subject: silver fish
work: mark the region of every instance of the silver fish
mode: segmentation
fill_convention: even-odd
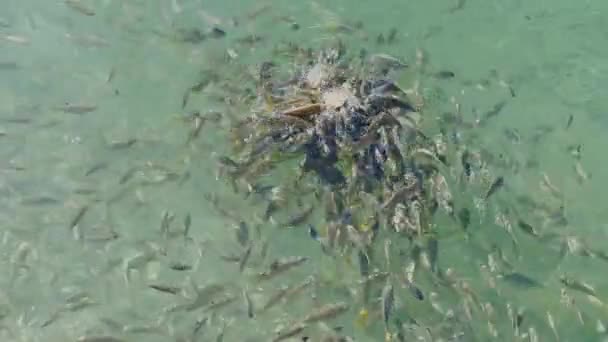
[[[269,279],[290,269],[300,265],[309,260],[309,258],[302,256],[291,256],[293,257],[288,257],[277,259],[271,263],[269,269],[265,271],[258,273],[257,276],[258,280],[265,280]]]

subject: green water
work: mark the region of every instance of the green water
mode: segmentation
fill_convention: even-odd
[[[468,242],[455,221],[441,216],[436,223],[444,236],[440,241],[439,265],[467,282],[479,300],[462,341],[525,340],[516,338],[505,307],[526,308],[521,331],[534,327],[541,341],[557,340],[546,319],[549,310],[561,341],[602,341],[608,334],[596,332],[597,322],[608,322],[608,307],[595,305],[580,291],[567,290],[575,305],[560,302],[560,273],[593,285],[598,301],[608,302],[608,282],[605,259],[569,253],[561,259],[559,241],[538,241],[514,227],[519,253],[514,252],[508,233],[494,223],[494,214],[523,194],[554,208],[564,205],[567,225],[544,224],[535,213],[522,210],[521,214],[542,231],[578,237],[593,250],[608,252],[605,165],[608,75],[607,24],[608,3],[601,1],[286,1],[143,1],[82,0],[80,12],[62,1],[3,1],[0,9],[0,341],[76,341],[82,336],[111,335],[126,341],[216,341],[225,324],[224,341],[271,341],[276,327],[287,326],[322,304],[345,301],[351,306],[347,313],[325,323],[310,325],[295,341],[306,335],[319,342],[324,330],[337,328],[356,341],[384,341],[383,324],[375,306],[370,308],[369,325],[358,324],[356,316],[363,306],[351,300],[360,272],[352,260],[325,256],[303,227],[291,229],[260,221],[262,204],[243,199],[224,179],[216,179],[217,156],[228,153],[230,117],[244,117],[248,109],[221,100],[222,92],[212,85],[202,94],[192,94],[183,109],[184,92],[199,80],[200,70],[216,69],[226,81],[237,82],[247,70],[270,57],[275,46],[290,41],[314,48],[339,36],[350,50],[391,54],[415,65],[417,51],[423,54],[425,73],[406,69],[397,80],[408,88],[418,79],[427,104],[424,116],[438,116],[459,106],[467,121],[473,122],[498,103],[506,103],[500,113],[472,131],[475,146],[499,157],[492,169],[505,176],[506,188],[489,202],[484,218],[474,208],[472,196],[480,197],[479,191],[456,193],[455,198],[471,209],[474,238]],[[421,276],[419,282],[428,299],[418,303],[396,284],[396,314],[404,323],[410,317],[424,325],[468,323],[461,307],[464,295],[435,288],[431,280]],[[221,215],[206,198],[213,194],[221,200],[221,206],[260,229],[259,237],[252,227],[252,239],[268,242],[268,260],[252,259],[244,273],[221,257],[239,253],[232,221]],[[532,277],[544,285],[539,288],[525,288],[497,279],[498,291],[490,288],[480,269],[492,244],[498,245],[517,271]],[[201,286],[215,282],[228,284],[237,301],[221,309],[166,312],[167,307],[192,302],[191,282]],[[258,308],[281,286],[299,283],[312,274],[319,281],[300,296],[249,319],[241,290],[245,288]],[[292,254],[311,258],[305,265],[260,285],[250,279],[270,260]],[[191,126],[179,118],[192,110],[224,112],[221,122],[207,122],[193,143],[186,143]],[[226,37],[193,43],[174,40],[178,28],[199,28],[204,31],[214,25],[224,28]],[[180,235],[186,215],[191,217],[190,239],[162,237],[161,224],[164,211],[174,213],[170,234]],[[438,292],[442,308],[455,310],[456,320],[445,319],[429,305],[429,293]],[[581,144],[580,163],[590,178],[580,182],[569,147]],[[160,293],[147,285],[166,284],[186,289],[186,296]],[[392,271],[402,271],[408,259],[396,251],[391,256]],[[167,253],[149,252],[149,261],[133,265],[152,242]],[[540,189],[545,173],[561,196]],[[385,35],[396,28],[395,43],[377,43],[378,34]],[[172,271],[168,266],[178,261],[193,266],[191,271]],[[95,109],[84,113],[69,113],[64,103]],[[454,79],[444,80],[432,76],[443,69],[456,73]],[[251,45],[238,41],[251,33],[263,38]],[[196,336],[192,335],[197,319],[210,320]],[[337,24],[355,27],[361,22],[363,28],[341,33]],[[72,224],[83,206],[88,209],[73,228]],[[489,335],[488,322],[497,328],[498,338]],[[226,63],[227,48],[238,56]],[[505,134],[505,129],[520,135],[516,141]],[[490,302],[494,315],[480,310]],[[178,179],[163,180],[168,171]],[[405,245],[407,241],[395,240],[393,246]]]

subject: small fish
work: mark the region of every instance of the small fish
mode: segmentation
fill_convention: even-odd
[[[64,0],[65,4],[70,8],[75,11],[86,16],[93,16],[96,14],[95,11],[88,7],[80,0]]]
[[[338,302],[336,303],[326,304],[305,316],[301,321],[303,323],[310,323],[322,321],[335,318],[339,315],[345,313],[349,309],[349,305],[344,302]]]
[[[128,169],[119,180],[119,184],[124,184],[130,180],[136,173],[140,171],[140,168],[135,166]]]
[[[439,250],[439,243],[437,238],[431,236],[427,241],[427,250],[429,254],[429,259],[430,269],[433,273],[437,273],[438,271],[438,265],[437,265]]]
[[[469,180],[471,178],[472,174],[472,166],[470,160],[471,154],[466,150],[462,152],[461,157],[461,164],[463,168],[463,173],[465,177],[465,179]]]
[[[250,244],[245,250],[239,259],[239,271],[242,272],[245,268],[250,257],[252,249],[252,245]]]
[[[542,189],[550,193],[555,197],[559,199],[563,198],[562,197],[562,193],[551,181],[549,177],[546,173],[542,173],[542,179],[540,183],[541,190]]]
[[[540,236],[533,226],[526,222],[521,219],[519,219],[517,223],[518,227],[524,232],[535,237],[539,237]]]
[[[565,275],[561,275],[559,280],[562,284],[568,288],[584,293],[591,296],[597,297],[597,295],[595,289],[590,285],[584,282],[576,280]]]
[[[289,290],[289,287],[285,286],[283,286],[277,290],[274,294],[270,296],[264,305],[261,309],[260,312],[264,312],[266,311],[278,303],[285,298]]]
[[[108,167],[110,165],[106,162],[100,162],[92,166],[85,172],[85,176],[89,176],[95,173]]]
[[[553,317],[549,311],[547,311],[546,314],[548,324],[552,331],[557,341],[559,341],[560,340],[559,335],[556,328],[555,322]]]
[[[73,233],[75,238],[79,239],[81,238],[77,228],[81,220],[82,220],[89,208],[89,207],[90,206],[86,205],[80,208],[77,213],[74,217],[70,222],[68,227]]]
[[[213,298],[205,308],[207,311],[211,311],[219,309],[228,305],[234,302],[238,299],[238,296],[228,293],[223,295],[218,298]]]
[[[367,252],[361,251],[361,250],[357,252],[358,257],[360,274],[364,278],[369,276],[370,261]]]
[[[186,239],[190,238],[189,237],[189,232],[191,225],[191,217],[190,213],[187,213],[184,219],[184,230],[183,234]]]
[[[20,68],[16,62],[4,62],[0,61],[0,70],[5,70],[3,71],[10,70],[16,70]]]
[[[318,232],[315,227],[311,224],[308,224],[308,233],[311,238],[316,241],[319,241],[320,237]]]
[[[226,32],[222,29],[216,26],[214,26],[209,30],[209,34],[208,35],[212,38],[217,39],[222,38],[226,36]]]
[[[514,144],[518,144],[522,141],[521,136],[518,130],[514,128],[506,128],[502,131],[507,139]]]
[[[290,227],[295,227],[300,225],[304,223],[309,217],[313,211],[314,210],[314,206],[310,205],[310,206],[304,209],[300,212],[293,215],[283,224],[283,226]]]
[[[522,307],[521,307],[519,308],[518,308],[515,319],[515,330],[518,331],[522,326],[525,316],[524,317],[525,311],[526,310]]]
[[[463,230],[467,230],[470,224],[471,220],[471,214],[469,209],[467,208],[463,208],[458,211],[458,218]]]
[[[505,101],[501,101],[493,106],[489,111],[485,113],[480,123],[481,125],[485,124],[488,120],[500,114],[500,113],[504,107],[505,107],[506,103]]]
[[[154,284],[148,285],[149,288],[156,290],[160,292],[167,293],[174,295],[176,295],[180,293],[181,289],[177,287],[164,285]]]
[[[517,272],[513,272],[502,276],[502,279],[509,282],[515,285],[527,288],[542,287],[543,285],[534,279],[530,277]]]
[[[387,283],[383,289],[381,297],[382,301],[382,316],[385,327],[385,331],[388,331],[388,325],[390,317],[394,308],[394,292],[392,284],[388,280]]]
[[[575,159],[580,160],[582,151],[582,145],[580,144],[574,144],[567,146],[567,150]]]
[[[412,282],[406,277],[405,282],[406,287],[407,287],[410,292],[414,297],[415,298],[420,301],[424,300],[425,298],[424,294],[421,289]]]
[[[452,14],[456,12],[464,9],[466,4],[466,0],[457,0],[455,5],[452,7],[448,9],[448,12]]]
[[[254,318],[255,314],[255,309],[252,301],[247,290],[245,288],[243,291],[243,298],[244,298],[247,315],[250,318]]]
[[[504,179],[501,175],[493,181],[485,195],[484,198],[486,200],[495,193],[501,188],[503,187],[504,183]]]
[[[288,270],[298,266],[309,260],[309,257],[299,256],[292,256],[274,260],[270,265],[269,269],[265,271],[261,272],[256,275],[259,280],[266,280],[272,278],[277,275],[283,273]]]
[[[303,322],[298,322],[291,326],[282,329],[275,332],[275,336],[272,340],[272,342],[279,342],[295,336],[299,334],[304,331],[304,330],[307,326],[308,325]]]
[[[175,263],[171,263],[169,266],[170,269],[177,271],[187,271],[192,270],[193,267],[190,265],[182,263],[177,262]]]
[[[208,323],[209,319],[209,316],[205,316],[196,320],[191,336],[192,336],[192,340],[196,340],[198,334],[204,326]]]
[[[206,117],[201,116],[200,112],[195,112],[191,114],[193,115],[190,115],[189,119],[192,123],[192,129],[189,134],[188,137],[187,142],[189,143],[193,141],[199,136],[202,129],[206,121]]]
[[[314,276],[310,276],[308,277],[298,284],[291,286],[289,286],[285,295],[285,300],[288,300],[296,296],[312,285],[313,285],[315,280]]]
[[[577,177],[577,181],[580,183],[578,184],[582,184],[588,181],[591,176],[585,171],[580,161],[577,161],[575,165],[575,170]]]
[[[55,110],[63,111],[64,113],[77,114],[85,114],[97,110],[97,105],[91,104],[79,104],[67,102],[60,106],[54,107]]]
[[[391,44],[395,42],[397,37],[397,34],[398,32],[396,28],[392,28],[389,32],[387,36],[387,40],[386,40],[388,44]]]
[[[132,146],[138,141],[137,138],[128,138],[124,140],[116,140],[108,142],[108,146],[110,149],[114,149],[116,150],[128,148]]]
[[[190,96],[192,92],[192,88],[188,88],[184,93],[182,97],[181,108],[184,109],[185,109],[189,101]]]
[[[447,70],[443,70],[436,72],[434,75],[434,77],[441,80],[450,79],[455,77],[455,73],[451,71]]]
[[[103,336],[99,335],[101,336],[82,336],[77,339],[77,342],[127,342],[124,340],[116,337],[110,336]]]
[[[21,205],[34,206],[39,206],[54,205],[60,203],[60,200],[52,196],[43,194],[38,196],[22,199],[20,202]]]
[[[384,254],[386,266],[387,269],[390,269],[390,264],[391,248],[392,242],[391,240],[387,238],[384,242]]]
[[[565,128],[565,129],[569,129],[571,126],[573,122],[574,118],[575,117],[571,114],[570,114],[567,121]]]
[[[165,239],[169,237],[170,233],[170,227],[171,223],[175,217],[175,214],[174,214],[169,211],[164,211],[162,215],[162,216],[160,228],[161,237],[162,235]]]
[[[237,242],[243,247],[247,246],[250,237],[249,228],[248,224],[244,221],[240,221],[236,226],[235,229]]]

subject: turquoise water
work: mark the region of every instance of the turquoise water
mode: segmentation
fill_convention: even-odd
[[[247,115],[249,108],[226,100],[226,86],[250,83],[256,65],[272,57],[272,50],[289,42],[313,48],[340,37],[349,50],[390,54],[406,61],[412,66],[396,76],[400,84],[410,88],[417,82],[425,101],[424,117],[433,118],[459,108],[466,121],[481,123],[462,133],[474,151],[493,156],[491,171],[505,176],[506,187],[489,202],[484,214],[474,208],[481,189],[464,190],[453,185],[456,200],[472,210],[471,238],[467,240],[456,222],[444,216],[436,220],[440,235],[439,265],[460,280],[456,291],[447,290],[424,273],[416,280],[427,298],[417,302],[400,283],[395,283],[395,315],[421,340],[434,341],[464,331],[461,341],[531,341],[529,330],[536,330],[540,340],[601,341],[608,335],[597,326],[608,323],[606,262],[608,221],[604,183],[608,70],[606,43],[608,3],[597,1],[381,1],[265,1],[214,2],[192,1],[4,1],[0,11],[0,322],[0,341],[94,341],[91,336],[110,336],[125,341],[271,341],[277,333],[326,303],[346,302],[348,312],[310,325],[290,340],[326,341],[331,332],[360,341],[386,340],[379,303],[364,305],[358,301],[360,272],[352,257],[326,257],[304,227],[285,228],[285,214],[272,223],[261,220],[264,203],[235,194],[227,180],[217,176],[218,157],[230,153],[230,121]],[[560,235],[554,239],[536,239],[513,225],[517,249],[504,229],[495,224],[495,215],[516,202],[519,214],[545,235]],[[498,246],[515,271],[535,279],[541,285],[531,286],[502,279],[491,268],[492,245]],[[242,273],[232,260],[243,251],[235,238],[235,219],[248,221],[256,248]],[[273,259],[301,255],[311,260],[266,283],[253,280]],[[258,309],[283,286],[302,283],[312,275],[314,280],[303,292],[249,318],[247,296]],[[234,301],[220,308],[191,307],[198,287],[217,283],[225,287],[213,300],[234,296]],[[187,141],[193,123],[182,118],[193,110],[222,113],[220,121],[207,120],[195,140]],[[226,36],[195,42],[180,41],[180,30],[197,28],[204,32],[215,25],[226,31]],[[409,262],[404,239],[393,240],[390,271],[397,276]],[[220,75],[199,94],[191,94],[183,106],[185,91],[208,76],[210,70]],[[586,292],[563,286],[558,277],[563,274],[594,287]],[[517,338],[507,309],[525,309]],[[377,42],[394,28],[397,33],[394,43]],[[175,294],[153,290],[150,284],[175,288]],[[484,119],[497,103],[505,103],[497,115]],[[314,202],[312,195],[288,193],[290,197]],[[212,196],[230,215],[226,216],[210,203]],[[172,217],[168,232],[161,230],[163,217]],[[435,75],[452,70],[456,77],[446,80]],[[536,210],[522,201],[522,195],[535,200]],[[554,219],[562,205],[566,223]],[[191,221],[188,238],[183,233],[187,216]],[[433,292],[443,310],[432,308]],[[191,270],[175,270],[177,263],[191,266]],[[261,246],[268,246],[267,258],[260,257]],[[249,35],[260,36],[260,41],[245,42]],[[574,247],[575,237],[589,247]],[[548,322],[547,312],[553,317],[555,333]],[[416,66],[417,55],[424,57],[422,65]],[[573,302],[560,295],[563,287]],[[316,214],[310,222],[322,225]],[[580,144],[580,158],[572,155]],[[471,306],[471,318],[463,307]]]

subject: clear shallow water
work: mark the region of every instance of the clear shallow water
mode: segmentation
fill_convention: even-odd
[[[277,43],[288,40],[315,47],[340,33],[349,49],[392,54],[414,63],[417,49],[423,51],[429,76],[442,69],[455,72],[452,80],[420,79],[431,117],[453,109],[452,97],[460,105],[464,117],[472,121],[503,100],[506,104],[499,114],[476,131],[476,143],[492,153],[531,167],[503,168],[508,189],[490,206],[486,220],[473,216],[479,244],[465,242],[454,222],[442,217],[437,222],[450,236],[441,241],[440,265],[467,280],[482,302],[494,306],[494,317],[477,308],[472,328],[477,340],[489,340],[488,321],[498,328],[500,340],[514,340],[505,305],[527,308],[522,330],[534,326],[542,341],[556,339],[545,318],[550,310],[561,340],[602,340],[595,324],[608,319],[606,308],[592,304],[584,294],[570,290],[575,306],[560,303],[559,273],[593,284],[598,300],[607,301],[603,259],[570,255],[560,262],[558,243],[539,243],[517,231],[520,257],[511,252],[509,236],[493,223],[493,211],[524,193],[553,206],[561,204],[538,187],[544,172],[561,192],[568,225],[548,225],[545,229],[582,238],[595,250],[607,250],[604,169],[606,113],[606,32],[604,2],[479,1],[427,4],[399,1],[368,2],[237,2],[135,1],[126,3],[107,0],[82,3],[96,15],[87,15],[61,2],[4,1],[0,15],[0,217],[2,236],[0,264],[0,338],[7,341],[74,341],[85,335],[112,335],[128,340],[215,340],[226,322],[225,341],[267,341],[274,329],[310,312],[315,305],[348,300],[359,278],[357,266],[345,258],[325,258],[303,227],[291,229],[260,223],[261,241],[268,241],[268,261],[280,256],[301,255],[312,258],[303,266],[263,286],[251,281],[251,275],[261,270],[264,261],[254,258],[244,274],[220,257],[239,253],[232,222],[218,213],[205,197],[217,193],[224,208],[253,223],[263,207],[232,193],[228,183],[216,180],[217,156],[227,152],[228,119],[206,123],[195,142],[186,143],[190,127],[178,118],[191,110],[216,111],[239,117],[248,109],[222,103],[220,91],[211,87],[205,91],[217,96],[193,95],[182,110],[183,92],[197,82],[201,69],[220,68],[224,79],[239,80],[247,66],[264,61]],[[499,281],[500,295],[491,290],[479,270],[479,263],[487,263],[487,251],[478,246],[500,245],[517,270],[543,282],[541,289],[527,289]],[[196,310],[165,314],[165,308],[190,302],[192,282],[200,286],[214,282],[228,283],[229,291],[239,297],[234,304],[211,312]],[[301,282],[313,273],[320,281],[308,292],[249,320],[240,294],[244,287],[258,306],[282,285]],[[349,313],[327,323],[330,328],[339,326],[358,342],[384,339],[382,320],[372,311],[369,328],[356,323],[360,305],[352,301]],[[396,314],[425,322],[439,319],[427,301],[418,304],[399,289]],[[190,44],[171,39],[178,28],[209,28],[216,23],[227,31],[226,37]],[[178,235],[188,213],[191,217],[190,240],[163,237],[160,230],[164,211],[176,214],[170,229]],[[581,144],[581,164],[592,177],[579,183],[568,146]],[[149,284],[166,284],[186,289],[186,298],[151,290]],[[337,21],[351,26],[360,21],[364,28],[350,35],[333,31]],[[397,43],[377,44],[376,36],[397,28]],[[457,306],[463,294],[441,296],[444,307]],[[191,335],[197,321],[209,316],[209,322],[195,339]],[[177,261],[194,266],[192,271],[174,271],[168,267]],[[239,43],[239,39],[253,33],[264,39],[254,44]],[[398,80],[411,86],[418,75],[405,71]],[[392,257],[394,268],[401,269],[408,260],[396,253]],[[239,54],[234,63],[224,63],[226,48]],[[316,339],[324,327],[315,325],[304,332]],[[294,32],[282,16],[292,16],[301,28]],[[433,291],[430,279],[419,280],[426,293]],[[517,130],[519,140],[505,134],[505,129]],[[71,225],[84,207],[86,211],[75,227]],[[69,113],[74,104],[87,113]],[[239,18],[238,28],[230,24],[233,17]],[[575,120],[565,129],[570,114]]]

